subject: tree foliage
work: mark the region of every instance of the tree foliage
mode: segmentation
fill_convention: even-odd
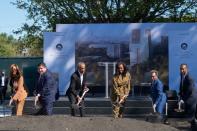
[[[166,22],[189,22],[196,21],[196,15],[197,11],[194,9],[197,5],[197,1],[195,0],[135,0],[16,0],[14,4],[18,8],[26,10],[28,14],[28,18],[34,21],[33,25],[24,24],[20,31],[25,31],[29,34],[34,34],[44,30],[50,31],[54,31],[56,24],[65,23],[120,23],[151,22],[159,22],[160,20]]]
[[[28,35],[21,37],[20,37],[18,41],[20,42],[20,45],[18,47],[18,51],[20,51],[23,55],[23,53],[26,49],[27,54],[25,55],[30,56],[41,56],[43,55],[42,46],[43,48],[42,44],[43,46],[42,42],[43,43],[42,37],[35,35],[28,34]]]
[[[7,34],[3,33],[1,33],[0,36],[0,57],[5,56],[15,56],[17,54],[16,49],[17,49],[17,45],[16,40],[12,37],[14,36],[9,35],[11,36],[7,36]]]
[[[38,37],[33,36],[23,37],[25,38],[16,39],[11,35],[8,36],[7,34],[3,33],[1,33],[0,36],[0,57],[23,56],[42,56],[42,50],[39,49],[42,49],[42,45],[41,43],[42,39]],[[26,48],[28,52],[23,53]]]
[[[28,47],[31,56],[42,56],[42,35],[43,31],[55,31],[56,24],[79,23],[127,23],[150,22],[197,22],[197,9],[194,7],[197,7],[197,0],[16,0],[13,4],[18,8],[26,11],[28,15],[27,14],[27,19],[33,21],[33,23],[25,23],[22,27],[15,31],[16,34],[21,34],[20,42],[22,43],[18,48]]]

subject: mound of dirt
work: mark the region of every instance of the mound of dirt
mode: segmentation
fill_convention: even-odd
[[[143,120],[138,120],[133,118],[129,118],[115,119],[111,117],[98,116],[86,117],[80,118],[82,117],[73,117],[66,115],[54,115],[52,116],[26,116],[18,117],[14,116],[2,118],[0,118],[0,131],[4,130],[11,131],[63,131],[159,131],[175,131],[179,130],[175,128],[167,125],[156,123],[150,123]]]

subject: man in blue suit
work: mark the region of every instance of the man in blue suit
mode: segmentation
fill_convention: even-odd
[[[41,105],[41,109],[38,112],[37,114],[42,115],[52,115],[53,105],[53,104],[55,100],[55,95],[57,91],[57,82],[56,82],[54,77],[52,73],[48,70],[45,64],[46,63],[41,63],[39,64],[38,65],[38,70],[39,76],[37,80],[36,88],[36,92],[35,103],[37,103],[38,99]]]
[[[191,122],[197,123],[197,88],[196,88],[194,80],[191,78],[188,72],[188,68],[187,64],[181,64],[180,67],[180,74],[181,78],[180,85],[180,90],[179,94],[182,101],[183,100],[185,104],[185,112],[191,120]]]
[[[166,95],[163,91],[163,85],[161,81],[159,80],[158,76],[158,72],[156,70],[152,70],[151,73],[152,82],[151,89],[151,95],[153,103],[153,108],[155,112],[160,113],[158,114],[162,116],[160,117],[163,117],[164,113],[165,106],[167,98],[166,99]]]

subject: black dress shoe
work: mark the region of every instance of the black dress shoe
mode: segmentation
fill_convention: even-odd
[[[167,118],[165,118],[163,122],[163,124],[169,125],[171,123],[169,123]]]
[[[190,121],[191,125],[197,125],[197,120],[195,119],[194,119]]]
[[[167,125],[171,124],[167,121],[164,121],[165,126],[166,125]]]

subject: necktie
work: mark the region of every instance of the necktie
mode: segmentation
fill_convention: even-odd
[[[183,91],[183,87],[184,75],[181,74],[181,81],[180,85],[181,91]]]

